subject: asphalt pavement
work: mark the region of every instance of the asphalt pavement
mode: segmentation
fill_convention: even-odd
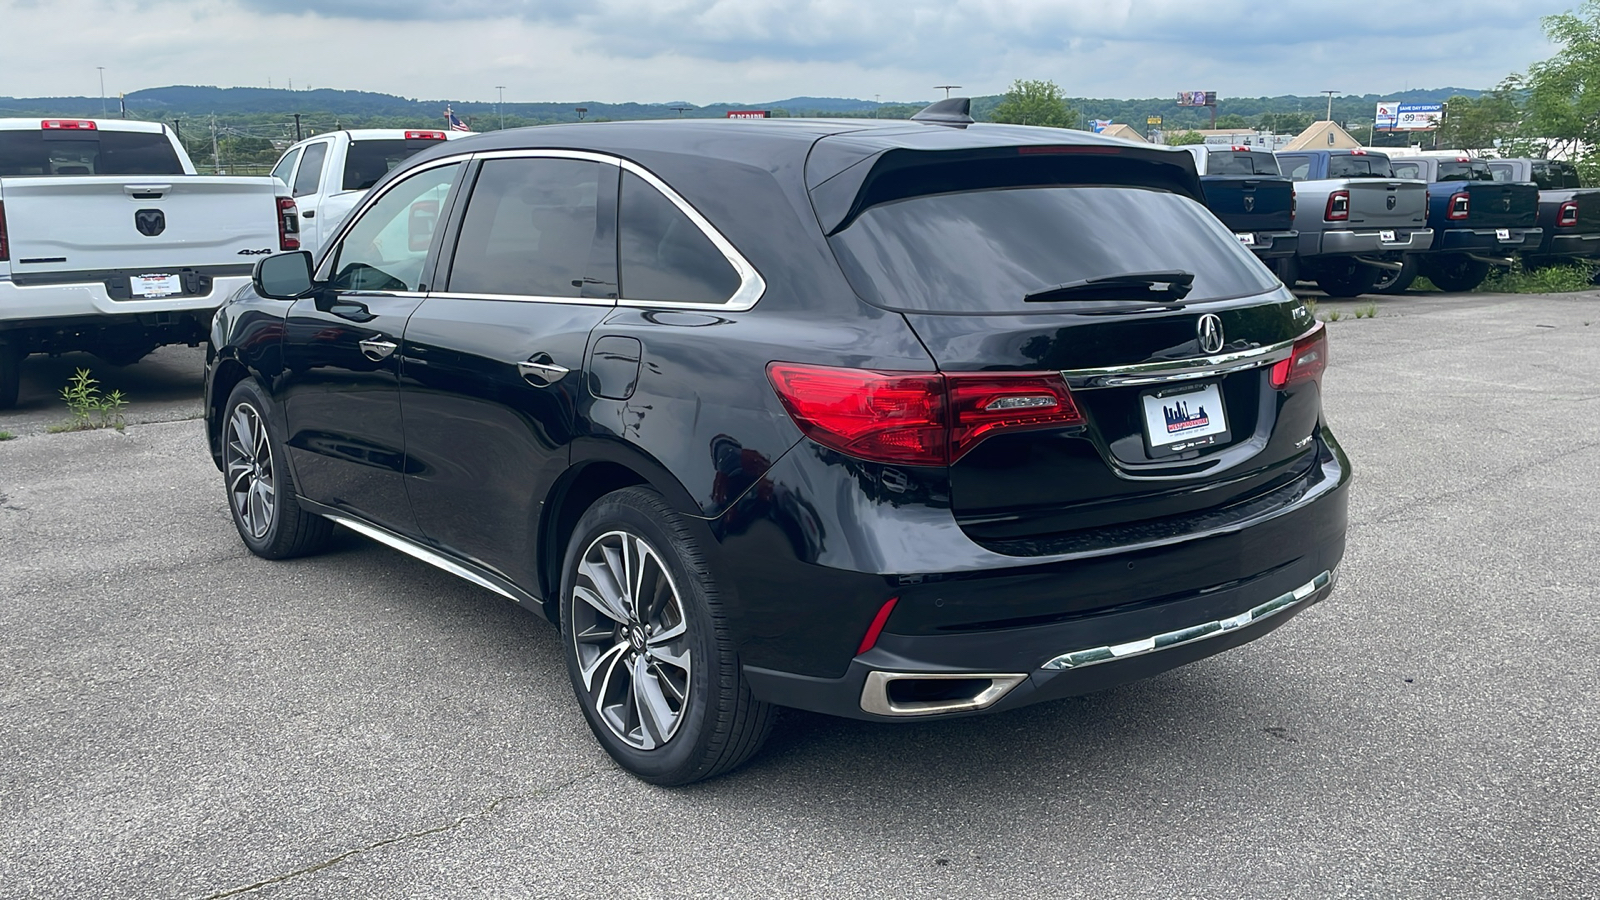
[[[1499,898],[1600,897],[1600,594],[1594,574],[1600,538],[1600,293],[1554,296],[1409,297],[1379,300],[1377,318],[1349,318],[1362,303],[1334,304],[1326,411],[1356,467],[1348,551],[1335,595],[1252,645],[1113,691],[988,717],[888,726],[786,712],[766,749],[735,774],[684,789],[656,789],[619,772],[593,741],[572,699],[553,627],[493,594],[350,534],[327,556],[273,564],[247,555],[234,532],[198,421],[197,370],[167,421],[110,432],[26,435],[0,444],[0,897],[692,897]]]

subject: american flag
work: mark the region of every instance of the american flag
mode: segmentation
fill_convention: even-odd
[[[457,131],[466,132],[470,130],[467,124],[466,124],[452,112],[451,107],[447,106],[445,113],[450,131]]]

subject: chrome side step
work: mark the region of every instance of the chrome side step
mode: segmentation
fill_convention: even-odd
[[[346,516],[325,512],[321,515],[340,525],[481,587],[485,588],[520,604],[537,604],[537,599],[530,596],[521,596],[470,568],[439,553],[386,530]]]
[[[1040,667],[1046,670],[1071,670],[1144,655],[1195,643],[1234,632],[1284,612],[1304,602],[1320,591],[1330,588],[1336,579],[1336,571],[1325,571],[1306,584],[1236,616],[1226,619],[1208,622],[1118,645],[1085,649],[1060,655]]]

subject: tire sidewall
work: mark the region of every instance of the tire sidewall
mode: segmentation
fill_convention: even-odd
[[[258,385],[252,380],[247,378],[234,387],[227,400],[221,424],[221,439],[224,458],[224,492],[230,515],[242,540],[256,555],[273,555],[285,522],[285,504],[290,501],[290,480],[283,475],[286,470],[286,455],[275,431],[272,405]],[[241,519],[234,502],[226,470],[227,444],[230,437],[232,419],[237,408],[245,403],[253,408],[263,425],[272,459],[274,482],[274,505],[272,519],[264,536],[255,538]]]
[[[597,740],[617,762],[649,783],[675,784],[694,779],[701,760],[705,758],[709,724],[716,712],[721,663],[719,655],[703,554],[688,536],[675,533],[644,500],[654,494],[638,489],[627,489],[601,497],[580,519],[569,542],[563,563],[560,608],[560,630],[563,653],[577,702]],[[626,531],[646,540],[666,566],[678,592],[689,631],[691,662],[689,697],[678,731],[661,748],[645,751],[632,747],[617,737],[591,706],[583,687],[572,636],[572,614],[573,592],[579,561],[592,542],[604,533]],[[699,574],[684,564],[686,554],[699,564]]]

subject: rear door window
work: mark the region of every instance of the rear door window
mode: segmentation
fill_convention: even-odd
[[[1508,164],[1493,164],[1491,163],[1489,167],[1494,181],[1503,183],[1515,181],[1513,167]],[[1535,170],[1535,178],[1539,178],[1539,172]]]
[[[622,297],[629,300],[662,302],[719,304],[728,301],[741,285],[739,274],[703,231],[666,196],[632,172],[623,172],[619,216],[619,254]]]
[[[445,210],[452,184],[460,167],[458,163],[424,170],[397,183],[362,213],[360,218],[347,232],[337,252],[333,289],[346,291],[413,292],[419,290],[421,276],[439,219]]]
[[[273,170],[271,174],[286,186],[288,186],[292,177],[295,163],[301,154],[301,148],[295,148],[288,152]]]
[[[342,178],[342,189],[348,191],[369,189],[381,178],[401,162],[435,142],[406,141],[401,139],[353,140],[347,149]]]
[[[1311,162],[1310,158],[1289,156],[1279,160],[1280,167],[1288,166],[1283,169],[1284,174],[1295,181],[1303,181],[1308,179]]]
[[[320,185],[322,172],[329,145],[327,141],[309,144],[305,149],[293,188],[293,195],[297,197],[316,193]]]
[[[602,207],[603,181],[610,178],[614,189],[617,168],[584,160],[552,158],[489,159],[482,164],[463,219],[451,267],[448,290],[452,293],[574,299],[583,297],[586,282],[615,282],[615,248],[601,237],[611,235],[610,221],[616,210]]]
[[[1189,272],[1194,276],[1189,302],[1254,295],[1278,289],[1282,285],[1204,206],[1179,194],[1135,187],[1085,185],[981,190],[913,197],[872,207],[830,240],[852,286],[865,300],[887,308],[910,311],[986,313],[1078,312],[1091,308],[1128,308],[1130,304],[1081,298],[1065,302],[1028,302],[1023,297],[1047,288],[1083,280],[1136,273]]]

